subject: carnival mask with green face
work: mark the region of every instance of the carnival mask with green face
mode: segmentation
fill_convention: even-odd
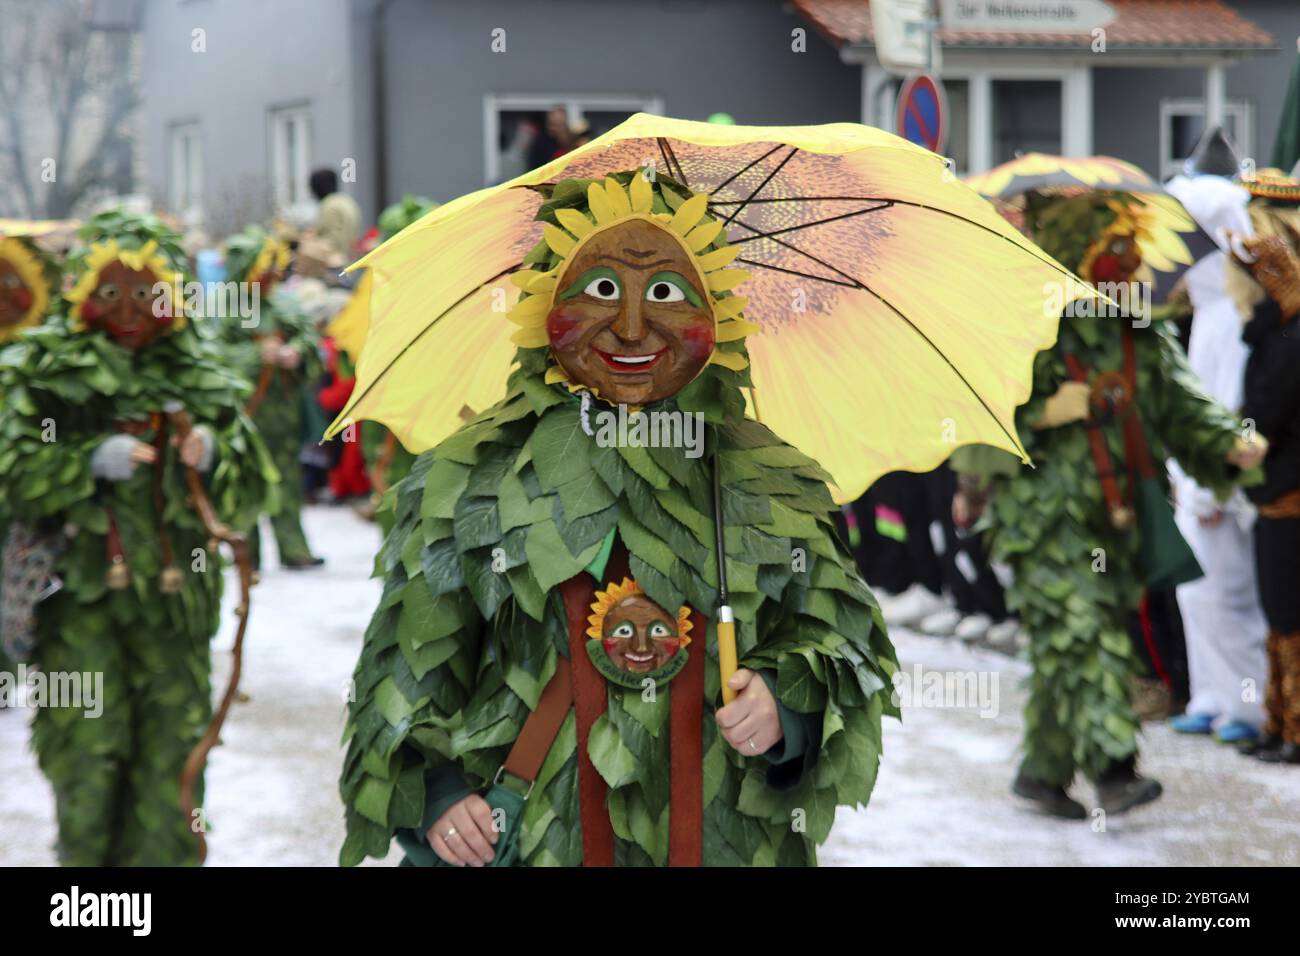
[[[659,669],[675,656],[681,645],[676,619],[653,601],[643,595],[636,594],[623,598],[609,610],[604,621],[602,641],[606,653],[615,666],[630,673],[645,673]]]
[[[170,314],[155,315],[157,276],[149,269],[135,269],[120,261],[114,261],[104,266],[98,273],[98,282],[80,309],[79,316],[88,328],[106,333],[117,343],[131,350],[143,349],[171,327],[174,317]]]
[[[1114,235],[1105,240],[1101,249],[1092,257],[1089,268],[1090,276],[1086,277],[1095,282],[1119,283],[1130,281],[1141,265],[1142,261],[1136,238],[1131,235]]]
[[[671,397],[688,385],[708,364],[715,345],[714,318],[693,257],[671,233],[648,220],[634,219],[608,227],[585,243],[560,275],[552,308],[546,319],[546,332],[553,357],[572,383],[587,386],[611,404],[640,405]]]
[[[0,258],[0,328],[7,328],[17,324],[25,318],[34,301],[34,291],[30,288],[15,266],[4,258]]]
[[[621,583],[610,583],[606,590],[597,592],[588,621],[588,653],[596,667],[608,680],[629,687],[638,687],[640,680],[647,675],[659,682],[671,680],[685,663],[684,649],[690,642],[691,622],[689,608],[683,607],[674,615],[646,596],[634,580],[625,577]]]

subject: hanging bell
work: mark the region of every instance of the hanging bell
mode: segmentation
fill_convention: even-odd
[[[1136,514],[1133,508],[1126,506],[1116,506],[1110,510],[1110,521],[1115,530],[1126,531],[1132,528],[1136,522]]]
[[[182,590],[184,582],[182,572],[176,566],[167,566],[161,573],[159,583],[160,592],[164,594],[176,594]]]
[[[105,582],[107,587],[112,590],[124,590],[130,585],[130,572],[124,556],[115,554],[111,560],[105,576]]]

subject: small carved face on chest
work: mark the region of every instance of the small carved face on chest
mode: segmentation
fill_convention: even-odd
[[[121,261],[108,263],[99,273],[98,283],[80,309],[80,316],[89,328],[105,332],[119,344],[131,350],[143,349],[169,328],[173,320],[171,314],[155,315],[155,302],[158,298],[155,288],[158,279],[150,269],[134,269]]]
[[[588,386],[610,403],[643,404],[673,396],[691,382],[708,363],[715,345],[714,317],[692,256],[670,232],[644,220],[632,220],[608,228],[587,241],[560,277],[554,305],[547,318],[547,335],[553,356],[572,382]]]
[[[688,609],[682,608],[675,614],[669,612],[645,595],[635,581],[625,578],[621,584],[611,584],[606,591],[598,592],[589,621],[588,636],[599,640],[608,659],[619,671],[634,674],[645,674],[658,671],[670,662],[689,641],[690,623]]]

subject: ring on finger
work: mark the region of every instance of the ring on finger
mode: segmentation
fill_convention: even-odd
[[[747,740],[747,744],[754,753],[758,753],[758,749],[755,744],[752,736]]]
[[[458,835],[458,831],[455,826],[451,826],[448,830],[444,838],[444,839],[449,840],[453,837]]]

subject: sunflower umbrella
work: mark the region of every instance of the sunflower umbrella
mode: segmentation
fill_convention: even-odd
[[[987,202],[952,176],[941,157],[878,130],[849,123],[807,127],[724,126],[638,114],[594,141],[512,181],[447,202],[354,264],[372,275],[369,325],[353,398],[326,435],[364,417],[386,424],[413,453],[431,448],[461,425],[465,412],[480,411],[502,398],[515,351],[508,314],[520,291],[508,279],[543,236],[543,223],[533,220],[548,184],[633,170],[664,174],[709,199],[695,211],[722,223],[728,242],[742,249],[734,263],[752,276],[734,291],[746,299],[745,316],[759,328],[746,339],[752,383],[750,411],[783,439],[816,458],[833,477],[839,500],[856,498],[879,476],[892,470],[929,470],[964,443],[990,444],[1026,458],[1014,431],[1014,410],[1029,397],[1033,356],[1056,341],[1058,315],[1044,304],[1047,283],[1071,290],[1087,288],[1007,223]]]
[[[1137,240],[1144,264],[1151,268],[1153,301],[1162,302],[1186,269],[1204,256],[1219,249],[1213,239],[1199,227],[1180,202],[1136,165],[1106,156],[1071,158],[1031,152],[982,174],[966,177],[965,183],[996,204],[1009,220],[1033,233],[1038,206],[1045,197],[1080,194],[1097,191],[1130,194],[1144,206],[1146,229],[1138,233]]]

